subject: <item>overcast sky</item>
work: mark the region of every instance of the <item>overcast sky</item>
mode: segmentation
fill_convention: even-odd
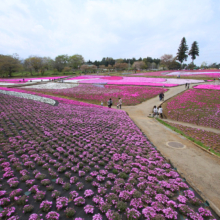
[[[164,54],[171,54],[175,56],[182,37],[186,38],[189,49],[194,40],[199,43],[200,55],[194,62],[199,66],[204,60],[209,64],[215,62],[220,63],[220,0],[128,0],[0,0],[0,54],[10,55],[17,52],[21,58],[26,58],[30,55],[49,56],[54,59],[57,55],[66,54],[70,55],[77,54],[81,54],[87,60],[91,60],[102,59],[103,57],[124,58],[136,58],[149,56],[155,58],[159,58]]]

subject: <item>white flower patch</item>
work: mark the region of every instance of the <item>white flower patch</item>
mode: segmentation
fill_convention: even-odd
[[[65,89],[72,88],[78,86],[78,84],[61,83],[58,83],[50,82],[50,83],[35,85],[22,87],[24,88],[28,88],[43,89]]]
[[[56,101],[52,99],[48,98],[35,95],[24,93],[17,92],[11,91],[0,90],[0,93],[8,95],[17,96],[15,97],[30,99],[37,101],[43,102],[51,105],[55,105]]]
[[[220,73],[218,72],[195,72],[197,71],[193,72],[194,71],[190,72],[186,72],[182,71],[181,72],[177,71],[178,72],[172,72],[165,75],[198,75],[211,74]]]
[[[8,83],[0,82],[0,86],[6,86],[11,85],[15,85],[15,83]]]
[[[64,80],[64,82],[78,83],[79,82],[85,80],[97,80],[101,78],[85,78],[87,79],[83,79],[71,80]]]

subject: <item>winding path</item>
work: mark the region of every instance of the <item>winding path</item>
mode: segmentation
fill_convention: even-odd
[[[202,149],[197,146],[192,142],[175,132],[159,123],[156,119],[148,117],[151,112],[154,105],[160,105],[161,103],[157,96],[147,101],[135,106],[124,106],[123,109],[128,113],[130,117],[148,138],[168,161],[172,163],[175,168],[177,169],[181,176],[185,178],[190,185],[200,194],[203,199],[208,201],[211,207],[220,217],[220,158],[208,153]],[[165,94],[165,99],[170,98],[185,90],[185,86],[179,86],[174,88],[170,88]],[[174,148],[167,146],[167,142],[173,141],[182,143],[186,147],[182,149],[178,148]]]

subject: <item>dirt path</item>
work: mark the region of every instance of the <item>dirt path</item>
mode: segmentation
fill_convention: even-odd
[[[165,122],[169,122],[175,124],[181,125],[193,128],[201,129],[202,130],[209,131],[215,133],[220,134],[220,130],[218,129],[207,127],[197,125],[184,122],[167,119],[164,119]]]
[[[135,106],[123,106],[123,110],[124,110],[128,113],[130,117],[136,124],[167,160],[169,160],[178,171],[191,185],[203,198],[203,199],[208,201],[210,205],[216,213],[220,216],[220,158],[212,155],[204,151],[187,139],[166,127],[161,124],[155,119],[148,117],[151,112],[154,105],[161,105],[158,96],[147,101]],[[186,86],[178,86],[180,87],[170,88],[168,92],[165,93],[165,99],[171,98],[175,95],[184,91]],[[182,144],[186,146],[182,149],[175,148],[167,146],[167,142],[172,141],[183,143]]]

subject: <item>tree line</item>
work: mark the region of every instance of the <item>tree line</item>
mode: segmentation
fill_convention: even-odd
[[[72,73],[80,70],[85,72],[110,71],[118,71],[130,69],[135,69],[133,70],[142,69],[154,69],[158,68],[161,59],[155,59],[150,57],[144,58],[134,59],[136,58],[128,59],[114,59],[109,57],[105,57],[100,60],[96,60],[93,62],[90,60],[85,62],[83,55],[76,54],[71,56],[65,55],[59,55],[53,59],[49,57],[31,56],[23,60],[19,58],[19,54],[7,55],[0,55],[0,76],[12,76],[12,73],[17,72],[22,72],[26,71],[30,73],[31,77],[34,73],[38,73],[43,76],[46,71],[50,70],[57,74],[62,72],[67,73],[69,72]]]
[[[54,75],[62,72],[65,73],[72,73],[77,71],[90,72],[99,72],[110,71],[133,70],[143,70],[166,69],[170,70],[186,68],[191,69],[195,69],[194,61],[199,54],[199,47],[197,41],[194,41],[191,46],[191,49],[189,50],[185,37],[183,37],[179,46],[177,53],[175,57],[171,54],[165,54],[159,58],[153,58],[151,57],[135,59],[137,58],[125,59],[114,59],[110,57],[105,57],[101,60],[97,60],[93,61],[89,60],[86,63],[82,55],[76,54],[71,56],[65,55],[59,55],[53,59],[49,57],[31,56],[25,59],[20,59],[18,54],[8,55],[0,55],[0,76],[12,76],[12,73],[17,72],[22,72],[26,71],[30,73],[31,77],[35,73],[42,75],[49,70],[53,71]],[[214,63],[208,65],[204,61],[200,67],[201,68],[220,68],[220,64]],[[189,65],[183,63],[185,62],[190,55],[192,61]]]

